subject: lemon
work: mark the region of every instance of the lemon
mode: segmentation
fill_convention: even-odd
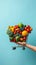
[[[14,32],[14,27],[9,29],[12,31],[10,32]]]

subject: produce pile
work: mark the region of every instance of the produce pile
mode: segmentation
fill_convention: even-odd
[[[31,29],[30,25],[25,25],[21,23],[20,24],[12,26],[8,26],[7,35],[8,33],[10,42],[26,42],[27,38],[29,34],[30,32],[31,34],[32,28]]]

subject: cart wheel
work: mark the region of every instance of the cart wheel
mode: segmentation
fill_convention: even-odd
[[[21,48],[24,50],[25,50],[25,47]]]
[[[13,47],[13,50],[17,49],[15,48],[17,47]]]

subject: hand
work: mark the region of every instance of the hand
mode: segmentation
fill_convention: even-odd
[[[17,44],[24,46],[26,46],[26,42],[17,42]]]
[[[36,52],[36,46],[33,46],[29,44],[26,44],[26,42],[18,42],[15,44],[18,44],[26,47]]]

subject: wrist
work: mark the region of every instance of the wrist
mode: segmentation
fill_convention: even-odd
[[[26,44],[26,48],[28,45],[29,44]]]
[[[24,43],[23,41],[23,46],[27,47],[25,46],[27,46],[25,41]]]

